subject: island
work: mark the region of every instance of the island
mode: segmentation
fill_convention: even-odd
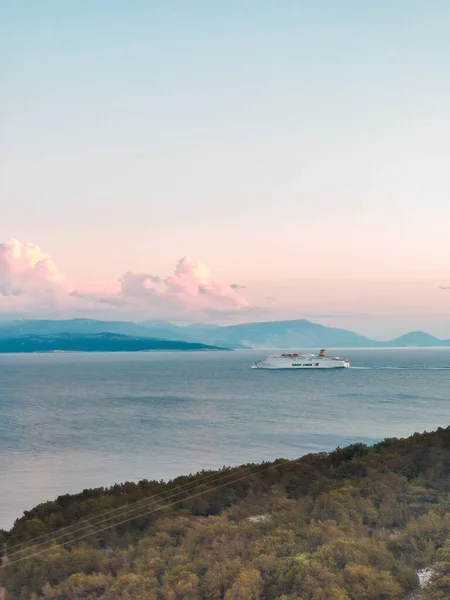
[[[104,333],[86,334],[62,333],[42,335],[31,334],[10,338],[0,338],[0,353],[24,353],[47,352],[129,352],[165,350],[189,351],[198,350],[225,350],[225,348],[194,342],[188,342],[155,338],[131,336],[122,334],[103,332]]]

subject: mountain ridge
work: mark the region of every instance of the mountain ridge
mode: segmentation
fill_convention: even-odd
[[[391,340],[377,341],[349,330],[322,325],[305,319],[255,322],[223,326],[208,324],[197,324],[182,326],[162,321],[149,321],[138,323],[130,321],[106,321],[94,319],[38,320],[34,319],[0,323],[0,339],[20,337],[26,335],[74,334],[79,335],[113,333],[142,338],[154,338],[162,340],[202,344],[237,349],[272,349],[333,347],[337,348],[362,347],[374,348],[389,347],[450,347],[450,340],[441,339],[422,331],[412,331]]]
[[[399,343],[403,346],[412,346],[427,347],[444,344],[450,346],[450,340],[442,340],[426,332],[420,331],[412,331],[398,337],[391,341],[391,344]]]

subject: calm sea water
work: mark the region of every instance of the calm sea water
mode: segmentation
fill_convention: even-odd
[[[22,511],[60,494],[77,492],[86,488],[142,479],[165,479],[203,469],[278,458],[295,458],[310,452],[325,451],[357,441],[372,443],[387,437],[399,437],[450,424],[450,349],[341,350],[353,363],[350,370],[310,371],[266,371],[249,369],[252,361],[266,356],[266,352],[244,351],[215,353],[64,354],[0,355],[0,527],[9,528]]]

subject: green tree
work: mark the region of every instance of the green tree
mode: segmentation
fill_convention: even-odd
[[[351,600],[401,600],[404,596],[403,591],[400,586],[393,578],[389,572],[376,570],[372,567],[363,565],[348,565],[344,570],[344,576],[345,588]]]
[[[262,598],[263,582],[260,572],[256,569],[246,569],[241,572],[229,590],[225,594],[225,600],[259,600]]]
[[[42,596],[44,600],[93,600],[102,596],[110,585],[113,583],[113,578],[111,575],[99,574],[83,575],[85,574],[74,574],[55,588],[48,584],[45,585],[42,591]]]
[[[120,576],[102,597],[105,600],[157,600],[158,596],[158,583],[155,577],[147,577],[143,575],[133,574],[128,574]]]
[[[450,543],[448,540],[445,545],[438,551],[437,559],[433,566],[433,572],[430,579],[422,590],[420,598],[424,600],[448,600],[450,597]]]

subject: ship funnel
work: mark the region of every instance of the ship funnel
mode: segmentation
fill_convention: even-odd
[[[325,357],[325,349],[321,349],[319,353],[320,358],[321,357]]]

